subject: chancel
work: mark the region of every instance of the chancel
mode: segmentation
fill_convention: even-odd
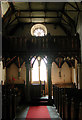
[[[2,86],[2,120],[15,120],[20,119],[18,120],[25,119],[40,118],[44,119],[45,118],[49,119],[53,118],[55,120],[82,120],[82,2],[14,2],[2,1],[1,4],[2,29],[2,58],[0,62],[0,83]]]

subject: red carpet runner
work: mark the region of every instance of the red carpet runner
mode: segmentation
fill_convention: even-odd
[[[50,117],[47,107],[48,106],[31,106],[28,111],[26,118],[48,118],[48,120],[51,120]]]

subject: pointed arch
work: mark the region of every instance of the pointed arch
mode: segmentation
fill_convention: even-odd
[[[71,83],[72,82],[72,78],[70,77],[72,77],[71,73],[71,69],[67,63],[68,62],[64,62],[64,64],[62,66],[62,72],[61,70],[62,74],[61,72],[62,76],[63,80],[65,81],[62,82],[67,83]]]
[[[52,84],[54,84],[58,83],[59,77],[59,70],[58,65],[54,62],[52,63],[51,74]]]
[[[47,74],[46,69],[46,65],[43,59],[42,58],[40,65],[40,80],[43,81],[47,81]]]
[[[32,72],[32,81],[39,81],[39,77],[38,64],[38,60],[36,59],[33,65]]]

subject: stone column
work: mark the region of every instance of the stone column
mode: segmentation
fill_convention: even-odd
[[[78,89],[82,89],[82,64],[78,64]]]
[[[52,62],[49,61],[47,65],[48,73],[48,92],[49,102],[51,100],[52,96],[51,92],[52,94],[51,82],[51,70]]]

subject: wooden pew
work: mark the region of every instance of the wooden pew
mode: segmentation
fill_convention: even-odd
[[[2,120],[8,120],[6,119],[11,120],[13,120],[15,118],[17,106],[20,104],[18,102],[17,104],[17,99],[18,95],[16,89],[14,89],[18,86],[16,84],[13,89],[11,84],[10,86],[9,84],[7,85],[3,85],[2,88]],[[24,100],[24,95],[23,98]]]
[[[82,108],[82,90],[79,90],[75,88],[59,88],[58,86],[54,85],[53,88],[53,95],[54,103],[56,107],[57,108],[59,113],[60,113],[61,118],[64,120],[80,120],[82,115],[81,116]]]
[[[10,86],[2,86],[2,120],[8,120],[6,119],[10,120],[14,119],[16,111],[15,107],[16,109],[16,103],[15,102],[16,96],[13,92],[9,87]],[[4,91],[5,88],[6,91]]]

